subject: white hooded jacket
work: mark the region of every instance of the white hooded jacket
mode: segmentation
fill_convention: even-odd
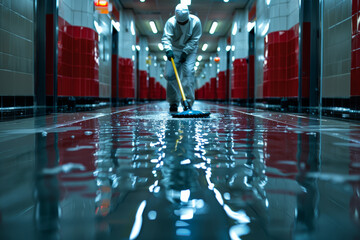
[[[180,27],[180,24],[177,23],[175,16],[171,17],[166,23],[164,29],[164,33],[162,37],[162,43],[165,51],[173,50],[182,51],[187,54],[191,53],[197,49],[199,40],[202,34],[202,29],[200,20],[197,16],[190,14],[189,17],[189,21],[186,25],[185,36],[183,42],[180,42],[182,34],[183,34]]]

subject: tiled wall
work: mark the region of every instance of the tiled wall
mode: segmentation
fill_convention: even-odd
[[[14,101],[4,101],[3,98],[7,98],[15,96],[25,96],[30,97],[31,102],[23,102],[22,106],[28,105],[33,105],[34,87],[33,53],[34,47],[34,36],[33,32],[34,26],[33,19],[33,0],[20,0],[16,1],[0,1],[0,94],[2,107],[8,107],[14,106]],[[11,105],[8,106],[7,102]]]
[[[260,99],[265,98],[292,97],[297,96],[298,70],[298,41],[299,33],[298,29],[299,19],[299,2],[295,0],[279,0],[275,1],[257,1],[257,19],[256,26],[257,28],[255,40],[255,50],[256,94],[256,98]],[[307,82],[305,78],[304,83]]]
[[[328,0],[324,2],[324,16],[323,23],[324,43],[323,68],[322,91],[323,98],[350,98],[350,79],[351,57],[351,0],[338,1],[336,0]]]
[[[94,12],[93,1],[89,0],[72,1],[68,0],[61,0],[59,3],[59,13],[58,24],[59,28],[58,37],[58,96],[98,97],[109,98],[111,93],[111,49],[112,39],[110,18],[105,15],[100,15]],[[52,95],[52,62],[47,60],[47,95]],[[47,26],[49,31],[47,31],[47,40],[52,39],[52,15],[48,15]],[[49,40],[47,43],[47,57],[52,60],[52,44]],[[102,31],[98,33],[94,26],[95,22],[99,25]]]

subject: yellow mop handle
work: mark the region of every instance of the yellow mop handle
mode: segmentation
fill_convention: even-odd
[[[172,65],[174,69],[175,75],[177,80],[177,84],[178,83],[181,94],[183,101],[186,101],[186,99],[182,86],[177,70],[175,65],[174,60],[175,59],[171,58]]]

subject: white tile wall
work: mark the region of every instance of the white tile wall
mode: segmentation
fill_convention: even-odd
[[[33,1],[29,0],[17,1],[0,1],[0,96],[34,96],[33,66],[33,53],[34,49],[33,38]]]
[[[324,98],[346,98],[350,97],[350,79],[351,57],[351,16],[352,0],[347,0],[337,1],[333,0],[324,1],[324,23],[323,27],[324,33],[324,49],[323,62],[324,60],[323,70],[322,93]]]
[[[82,26],[82,15],[81,11],[73,11],[73,24],[71,25],[78,26]]]

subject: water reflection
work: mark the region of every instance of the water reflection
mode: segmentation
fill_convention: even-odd
[[[34,228],[38,239],[76,238],[97,239],[177,239],[182,238],[205,239],[272,239],[312,238],[342,234],[346,237],[356,236],[359,223],[359,147],[348,141],[321,130],[321,121],[317,119],[271,116],[267,113],[237,112],[231,109],[217,108],[219,117],[205,120],[175,120],[168,118],[151,119],[148,115],[156,115],[156,111],[150,112],[134,110],[117,114],[104,114],[100,117],[67,125],[51,132],[35,134],[35,154],[36,158]],[[336,230],[335,225],[345,230]],[[335,224],[329,223],[330,218]]]

